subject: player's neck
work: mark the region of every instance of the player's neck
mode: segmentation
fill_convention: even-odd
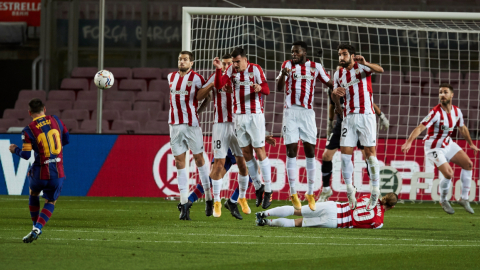
[[[353,68],[356,62],[352,61],[349,66],[348,66],[344,69],[351,70]]]
[[[440,102],[441,107],[446,111],[444,112],[450,113],[452,108],[452,106],[451,101],[449,104],[445,105],[441,103]]]
[[[41,112],[43,113],[31,114],[32,119],[36,119],[37,118],[46,116],[45,115],[45,113]]]
[[[179,73],[180,77],[182,77],[189,73],[192,69],[190,67],[188,70],[184,72],[180,70],[179,69]]]

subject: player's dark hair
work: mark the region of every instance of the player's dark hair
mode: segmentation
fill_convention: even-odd
[[[222,57],[222,59],[229,59],[233,57],[231,55],[227,53],[228,54],[224,54]]]
[[[37,99],[39,98],[35,98],[31,100],[30,99],[29,106],[29,110],[32,114],[39,113],[43,111],[45,106],[41,99]]]
[[[448,83],[444,83],[440,84],[439,88],[443,88],[444,87],[449,88],[449,89],[453,94],[454,88],[453,90],[453,86]]]
[[[188,51],[182,51],[181,50],[180,55],[183,54],[187,54],[189,57],[190,61],[194,61],[194,56],[192,52]]]
[[[291,45],[294,46],[301,46],[304,50],[306,52],[308,48],[308,47],[306,43],[307,42],[301,41],[296,41]]]
[[[230,54],[232,58],[235,58],[240,55],[242,57],[246,57],[246,54],[244,49],[239,47],[235,48]]]
[[[337,48],[337,52],[338,50],[342,50],[347,49],[350,55],[355,55],[356,53],[355,47],[349,44],[345,44],[341,43],[343,44],[339,44]]]

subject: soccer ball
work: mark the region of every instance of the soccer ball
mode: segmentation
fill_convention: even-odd
[[[94,82],[97,87],[101,89],[107,89],[112,87],[114,83],[114,77],[112,73],[110,71],[106,70],[102,70],[97,72],[94,78]]]

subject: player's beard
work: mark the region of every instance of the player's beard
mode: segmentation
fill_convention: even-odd
[[[179,67],[179,71],[182,72],[186,72],[190,69],[187,67]]]
[[[351,63],[351,61],[347,61],[349,62],[339,62],[339,65],[343,67],[343,68],[347,68]]]
[[[451,100],[441,100],[441,104],[444,106],[446,106],[450,104],[451,102]]]

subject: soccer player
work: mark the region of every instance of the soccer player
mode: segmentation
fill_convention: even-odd
[[[327,132],[327,139],[326,148],[322,156],[322,191],[319,197],[318,202],[326,202],[333,193],[330,187],[330,180],[331,178],[333,165],[332,162],[333,157],[337,150],[340,146],[341,130],[342,123],[343,119],[342,113],[337,113],[337,120],[333,128],[333,123],[335,112],[335,104],[331,97],[331,90],[328,93],[330,103],[328,111]],[[379,116],[381,128],[385,128],[386,131],[389,126],[389,122],[385,115],[375,103],[373,103],[375,114]],[[357,148],[361,150],[364,158],[366,160],[364,148],[358,140],[357,144]],[[340,103],[343,104],[343,97],[340,98]]]
[[[460,109],[452,104],[454,93],[453,87],[449,84],[440,84],[439,91],[440,104],[436,105],[415,129],[413,130],[408,139],[401,149],[403,153],[407,153],[410,149],[413,141],[426,129],[428,128],[427,134],[424,138],[424,144],[425,156],[434,163],[443,176],[440,182],[440,203],[444,211],[449,214],[454,214],[454,210],[446,198],[451,185],[451,181],[454,172],[449,162],[456,164],[462,168],[460,179],[462,183],[461,199],[457,203],[463,206],[467,212],[473,214],[474,212],[470,205],[468,200],[472,177],[472,173],[473,163],[463,150],[450,137],[456,126],[476,155],[479,150],[472,141],[468,129],[464,124],[463,114]]]
[[[381,73],[385,72],[381,66],[367,62],[363,56],[356,54],[354,47],[348,44],[341,44],[337,47],[339,58],[339,65],[343,67],[336,71],[334,78],[334,89],[332,98],[338,108],[341,107],[339,100],[340,96],[345,96],[344,100],[343,119],[340,143],[342,163],[342,174],[347,187],[347,194],[351,209],[355,209],[357,202],[355,197],[356,189],[352,184],[352,178],[354,169],[352,159],[353,150],[359,140],[364,147],[365,153],[372,185],[372,190],[370,198],[370,202],[367,206],[367,210],[372,211],[380,195],[379,184],[379,165],[376,155],[376,118],[374,113],[371,80],[371,76],[374,72]]]
[[[316,171],[315,164],[315,149],[317,134],[317,130],[315,118],[315,113],[312,105],[316,80],[320,81],[331,89],[333,84],[321,63],[311,62],[307,57],[307,44],[302,41],[297,41],[292,44],[291,53],[291,60],[285,61],[282,65],[282,69],[277,78],[277,91],[282,91],[286,85],[286,91],[285,106],[283,120],[283,134],[287,151],[287,157],[286,161],[287,173],[290,189],[290,197],[294,208],[298,210],[302,207],[295,187],[298,175],[297,161],[298,141],[302,140],[306,157],[307,185],[307,191],[305,195],[311,210],[315,210],[314,184]]]
[[[271,182],[271,166],[265,150],[265,118],[263,112],[263,101],[262,94],[267,96],[270,92],[265,76],[261,67],[248,61],[244,49],[240,48],[235,48],[232,52],[233,64],[228,67],[225,73],[222,76],[222,64],[218,57],[214,59],[213,63],[216,68],[216,71],[214,84],[217,89],[222,89],[222,87],[228,83],[232,83],[232,88],[234,95],[233,110],[235,114],[235,134],[244,156],[248,170],[256,189],[256,207],[262,204],[262,208],[267,209],[271,204],[272,195]],[[263,175],[264,185],[261,184],[260,176],[258,175],[258,164]],[[259,161],[259,165],[252,152],[254,151]]]
[[[29,207],[31,218],[33,222],[33,230],[23,238],[23,243],[30,243],[38,238],[42,233],[42,229],[51,217],[55,207],[55,204],[61,192],[65,175],[63,164],[63,147],[69,143],[69,133],[63,122],[56,115],[45,115],[46,109],[43,103],[40,99],[36,98],[29,101],[29,114],[33,120],[28,126],[23,129],[22,134],[23,145],[21,150],[16,144],[11,144],[9,148],[10,152],[17,155],[26,160],[30,159],[32,149],[34,152],[35,160],[27,176],[29,183]],[[42,191],[46,201],[41,213],[39,196]]]
[[[237,202],[239,197],[240,192],[239,189],[239,185],[237,184],[236,188],[229,199],[225,201],[224,206],[229,210],[233,217],[242,220],[243,218],[238,210]],[[225,164],[221,174],[222,179],[227,173],[232,165],[236,164],[235,156],[234,156],[229,148],[227,156],[225,159]],[[202,186],[199,183],[191,193],[188,199],[190,204],[198,200],[204,193]],[[273,146],[276,146],[276,140],[271,136],[265,136],[265,142]],[[251,209],[249,208],[248,204],[241,204],[242,210],[243,213],[247,214],[247,215],[251,213]],[[249,183],[253,182],[249,176]],[[211,164],[214,165],[214,159]],[[208,214],[206,216],[212,215],[212,213]],[[178,206],[180,211],[180,203]],[[247,189],[250,188],[248,184]]]
[[[235,115],[233,111],[233,95],[231,91],[231,87],[227,84],[220,89],[215,88],[214,84],[215,76],[214,72],[209,78],[204,86],[197,94],[197,99],[201,100],[210,95],[210,92],[213,96],[214,108],[214,122],[212,130],[212,140],[214,155],[214,163],[210,175],[213,190],[214,204],[213,217],[221,217],[221,202],[220,193],[222,185],[223,175],[226,173],[225,168],[225,159],[229,149],[233,152],[239,171],[238,181],[240,188],[240,192],[238,201],[241,205],[243,209],[250,211],[245,197],[249,182],[248,171],[242,151],[235,136],[235,126],[234,128]],[[222,72],[224,73],[227,67],[232,64],[232,58],[230,54],[227,54],[222,57]],[[234,211],[236,204],[231,206]]]
[[[185,167],[186,152],[190,149],[193,155],[205,193],[206,201],[210,201],[210,206],[212,200],[209,179],[209,166],[205,165],[205,161],[203,155],[204,148],[202,131],[199,125],[199,121],[197,112],[199,100],[197,98],[197,93],[205,83],[204,78],[193,70],[194,58],[192,53],[188,51],[183,51],[179,53],[178,62],[179,71],[170,73],[168,79],[170,90],[170,102],[169,117],[170,141],[172,152],[175,158],[175,163],[177,170],[178,185],[180,193],[181,212],[179,216],[180,220],[190,220],[189,211],[191,204],[187,204],[188,200],[188,176]],[[209,204],[205,205],[208,209]]]
[[[352,228],[379,229],[383,227],[384,215],[385,212],[395,207],[398,200],[397,195],[393,192],[387,194],[375,202],[373,210],[367,210],[367,206],[370,202],[370,195],[365,195],[359,198],[356,210],[351,209],[348,203],[341,203],[330,201],[317,203],[316,211],[311,211],[308,206],[303,206],[300,211],[291,206],[284,206],[278,207],[262,212],[256,214],[256,222],[257,226],[294,227],[308,227],[331,228]],[[303,217],[295,219],[288,219],[284,218],[292,215]],[[273,216],[282,218],[277,219],[268,219]]]

